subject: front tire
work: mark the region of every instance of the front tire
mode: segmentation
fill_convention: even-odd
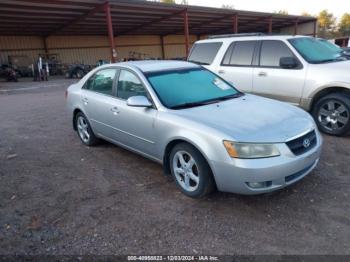
[[[331,135],[339,136],[343,136],[349,133],[350,129],[350,99],[347,94],[339,93],[333,93],[323,97],[317,101],[315,105],[312,113],[315,120],[320,130],[325,133]]]
[[[171,173],[177,185],[181,192],[190,197],[195,198],[200,198],[205,196],[211,193],[215,189],[215,184],[210,167],[205,159],[199,151],[191,145],[186,143],[179,143],[172,149],[169,160],[170,164]]]
[[[81,112],[78,112],[75,118],[76,128],[78,135],[82,143],[88,146],[92,146],[97,145],[99,141],[97,137],[95,135],[92,130],[89,122],[86,116]]]

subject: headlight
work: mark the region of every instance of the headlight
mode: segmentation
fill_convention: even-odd
[[[234,158],[252,159],[257,158],[263,158],[279,156],[281,154],[280,153],[276,146],[272,144],[261,144],[245,143],[241,143],[229,141],[223,141],[225,147],[229,155]]]

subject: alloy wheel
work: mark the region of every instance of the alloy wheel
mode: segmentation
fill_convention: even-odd
[[[199,182],[199,170],[197,164],[195,160],[188,152],[184,151],[179,151],[174,155],[173,160],[173,171],[175,175],[175,177],[180,186],[185,190],[189,192],[193,192],[194,191],[198,188]]]
[[[87,121],[83,116],[79,116],[77,119],[77,127],[79,135],[83,142],[88,143],[90,138],[89,126],[88,125]]]
[[[322,104],[318,113],[318,120],[319,122],[325,129],[330,130],[337,130],[342,128],[348,124],[349,120],[349,112],[345,105],[341,102],[337,100],[333,100],[324,101],[326,102]]]

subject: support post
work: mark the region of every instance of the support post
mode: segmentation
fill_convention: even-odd
[[[236,34],[238,33],[238,16],[237,14],[233,16],[232,18],[233,22],[232,20],[233,24],[233,33]]]
[[[106,15],[106,19],[108,30],[108,34],[110,46],[111,52],[111,62],[115,64],[116,60],[117,55],[115,47],[114,38],[113,28],[111,15],[110,6],[108,2],[107,1],[104,5],[104,10]]]
[[[162,59],[165,59],[165,54],[164,41],[164,37],[162,34],[160,37],[161,45]]]
[[[297,35],[298,33],[298,22],[299,22],[297,18],[294,25],[294,35]]]
[[[185,9],[183,13],[184,23],[184,27],[185,43],[185,48],[186,58],[188,57],[189,53],[189,31],[188,14],[187,9]]]
[[[48,53],[48,49],[47,40],[47,36],[43,36],[43,41],[44,49],[46,56]]]
[[[317,31],[317,20],[318,19],[314,20],[313,36],[316,37]]]
[[[270,16],[269,19],[268,29],[268,33],[271,34],[272,32],[272,16]]]

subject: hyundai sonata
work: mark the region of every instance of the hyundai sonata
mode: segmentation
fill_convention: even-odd
[[[215,74],[198,65],[186,62],[174,61],[141,61],[106,65],[96,68],[77,83],[70,86],[66,93],[68,106],[72,114],[73,126],[84,145],[95,146],[100,138],[106,140],[161,163],[165,174],[172,175],[179,189],[189,197],[201,197],[216,189],[221,191],[245,194],[255,194],[274,191],[289,185],[303,178],[313,170],[319,161],[322,139],[311,116],[297,107],[273,100],[243,93],[234,88],[231,84]]]

